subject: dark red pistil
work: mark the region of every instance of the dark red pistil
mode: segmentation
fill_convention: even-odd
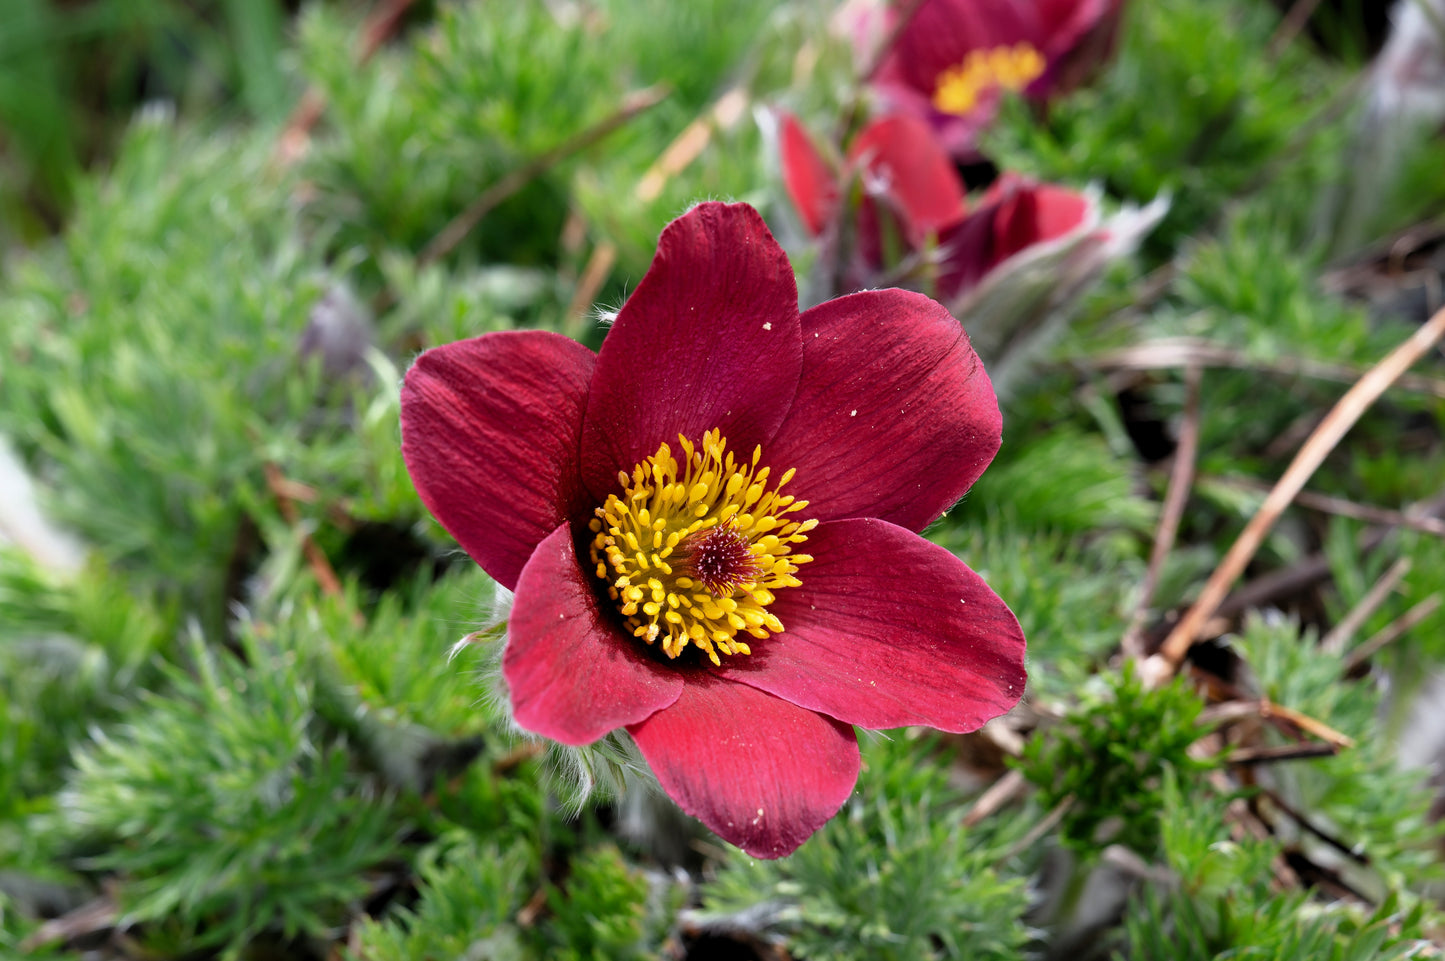
[[[715,597],[730,596],[738,587],[754,580],[761,574],[761,569],[754,558],[749,540],[730,526],[724,525],[702,530],[689,537],[683,546],[683,567],[686,573],[701,584]]]

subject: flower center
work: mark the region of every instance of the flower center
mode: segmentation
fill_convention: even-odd
[[[1011,46],[1001,46],[970,51],[961,63],[947,68],[938,75],[932,100],[934,107],[941,112],[964,116],[973,109],[984,94],[994,88],[1020,92],[1041,75],[1046,67],[1046,60],[1031,44],[1021,42]]]
[[[785,629],[777,617],[767,610],[777,589],[798,586],[797,567],[813,559],[809,555],[791,553],[792,545],[803,542],[818,521],[787,519],[808,504],[780,492],[796,473],[789,468],[769,490],[769,467],[758,468],[762,448],[755,448],[750,463],[737,460],[716,428],[706,433],[700,446],[679,435],[680,457],[665,442],[629,474],[619,471],[620,494],[611,494],[588,525],[593,533],[589,556],[632,633],[675,659],[690,644],[704,652],[715,666],[721,663],[719,654],[751,654],[749,646],[737,637],[741,633],[761,639]]]

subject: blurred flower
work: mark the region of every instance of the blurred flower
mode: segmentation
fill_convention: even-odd
[[[817,299],[841,292],[890,284],[911,285],[938,299],[961,322],[992,371],[995,385],[1002,393],[1069,319],[1083,296],[1111,262],[1131,253],[1168,210],[1167,198],[1104,217],[1096,191],[1079,192],[1005,171],[971,209],[965,206],[963,184],[953,164],[922,121],[902,114],[883,118],[864,128],[842,162],[828,160],[793,116],[778,113],[778,144],[785,187],[804,227],[822,246],[811,288]]]
[[[954,732],[971,730],[1012,707],[1024,690],[1023,637],[1012,613],[961,560],[917,535],[981,475],[1000,443],[1000,417],[989,379],[956,321],[939,305],[918,294],[888,289],[854,294],[799,313],[792,267],[754,209],[707,202],[667,226],[648,272],[618,315],[598,354],[549,331],[496,332],[427,351],[408,373],[402,393],[403,454],[422,500],[485,570],[515,594],[502,668],[518,725],[567,745],[585,745],[625,727],[667,794],[725,839],[759,858],[787,855],[836,812],[853,788],[860,763],[853,725],[875,728],[920,724]]]
[[[1005,175],[969,220],[940,241],[953,253],[944,265],[965,271],[957,276],[944,275],[939,282],[949,293],[945,302],[968,330],[980,355],[987,359],[995,387],[1003,397],[1064,328],[1085,295],[1111,263],[1132,253],[1168,210],[1169,198],[1161,196],[1142,207],[1127,206],[1105,217],[1094,189],[1082,194]],[[971,283],[970,270],[984,269],[981,279]]]
[[[874,120],[857,135],[842,164],[826,160],[795,116],[779,113],[779,142],[785,186],[807,230],[815,236],[821,235],[837,215],[845,183],[860,181],[863,187],[861,203],[869,212],[871,235],[859,239],[860,244],[876,251],[882,244],[875,203],[882,203],[911,247],[921,246],[927,237],[962,218],[965,210],[964,186],[952,162],[940,148],[929,126],[910,116],[896,115]]]
[[[795,117],[781,113],[778,134],[784,184],[805,228],[815,237],[826,237],[849,249],[842,267],[839,288],[858,289],[894,278],[905,255],[920,259],[913,269],[926,290],[947,304],[977,284],[985,275],[1012,256],[1036,244],[1056,239],[1098,220],[1097,206],[1084,194],[1008,173],[999,178],[972,212],[966,209],[962,179],[926,124],[914,117],[896,114],[873,121],[857,136],[841,165],[827,160]],[[847,183],[862,183],[857,198],[845,197]],[[847,219],[851,199],[855,216]]]
[[[978,133],[993,119],[1001,93],[1018,91],[1039,104],[1081,85],[1112,52],[1124,0],[924,0],[901,28],[897,19],[909,4],[894,3],[872,21],[884,37],[897,34],[868,78],[890,110],[910,113],[930,122],[947,151],[960,159],[975,158]]]
[[[1018,174],[1005,173],[991,186],[978,206],[960,221],[943,231],[939,236],[940,268],[936,288],[938,297],[948,303],[978,284],[984,276],[1016,255],[1040,244],[1054,241],[1099,223],[1098,203],[1088,195],[1059,186],[1043,184]]]

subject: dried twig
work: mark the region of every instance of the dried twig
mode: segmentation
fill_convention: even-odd
[[[1327,653],[1338,654],[1366,621],[1385,601],[1398,586],[1413,565],[1408,557],[1398,559],[1370,589],[1364,596],[1320,641],[1320,649]]]
[[[717,99],[710,108],[687,125],[663,151],[639,181],[634,191],[635,198],[643,203],[648,203],[660,196],[668,181],[683,170],[700,156],[710,142],[714,128],[731,128],[745,111],[749,101],[748,91],[743,86],[734,86]]]
[[[652,86],[627,95],[620,107],[606,118],[510,171],[486,189],[464,210],[455,217],[428,243],[417,258],[418,266],[430,264],[453,250],[490,211],[542,173],[566,158],[590,147],[614,132],[637,115],[658,104],[667,96],[667,89],[661,86]]]
[[[1207,707],[1200,717],[1201,724],[1221,724],[1249,717],[1257,717],[1274,723],[1276,728],[1283,728],[1290,736],[1295,736],[1295,731],[1304,732],[1337,748],[1351,748],[1356,744],[1353,739],[1310,716],[1263,698],[1238,698]],[[1208,682],[1212,693],[1226,695],[1237,694],[1237,689],[1212,676]]]
[[[1207,582],[1198,600],[1165,640],[1159,652],[1148,660],[1145,678],[1156,685],[1171,677],[1196,639],[1200,627],[1214,614],[1221,601],[1260,547],[1266,534],[1326,457],[1370,406],[1415,363],[1445,336],[1445,310],[1440,311],[1364,375],[1339,400],[1316,431],[1311,435]]]
[[[1339,750],[1335,745],[1324,742],[1305,742],[1297,744],[1238,748],[1228,753],[1226,759],[1228,763],[1239,765],[1257,765],[1292,760],[1301,760],[1335,755]]]
[[[1337,748],[1351,748],[1355,746],[1354,739],[1332,728],[1315,718],[1266,699],[1259,699],[1260,716],[1265,719],[1281,719]]]
[[[1357,502],[1308,490],[1301,490],[1294,501],[1301,506],[1325,513],[1361,520],[1390,527],[1401,527],[1432,535],[1445,537],[1445,520],[1424,514],[1401,511]],[[1237,488],[1255,490],[1263,493],[1269,491],[1269,486],[1248,478],[1215,476],[1208,479],[1212,482]]]
[[[1266,48],[1266,56],[1272,60],[1278,57],[1306,25],[1319,5],[1320,0],[1296,0],[1271,37]]]
[[[1302,813],[1288,803],[1276,792],[1267,788],[1259,788],[1261,794],[1283,813],[1294,821],[1301,827],[1352,860],[1367,866],[1371,861],[1365,853],[1347,844],[1314,823]]]
[[[1365,372],[1354,366],[1295,357],[1280,357],[1266,360],[1250,356],[1242,350],[1193,338],[1182,337],[1159,339],[1084,358],[1084,362],[1095,367],[1134,370],[1149,370],[1186,367],[1194,365],[1273,373],[1285,376],[1299,376],[1344,383],[1355,383]],[[1445,399],[1445,380],[1403,373],[1393,384],[1398,388]]]
[[[1427,597],[1369,639],[1363,642],[1346,656],[1343,667],[1344,675],[1349,676],[1355,673],[1371,658],[1387,645],[1392,643],[1432,614],[1441,606],[1442,600],[1440,594],[1433,594]]]
[[[906,2],[899,4],[894,12],[896,19],[889,32],[870,54],[870,58],[865,67],[859,74],[864,83],[870,82],[881,67],[887,55],[923,4],[923,0],[906,0]]]
[[[304,156],[309,147],[310,133],[325,111],[326,101],[319,89],[310,86],[303,94],[283,128],[278,140],[274,156],[275,160],[283,166],[288,166]],[[363,24],[361,37],[356,56],[358,66],[365,64],[397,29],[405,13],[416,0],[383,0]]]
[[[305,531],[299,531],[302,550],[323,592],[332,597],[340,597],[343,592],[339,579],[325,554]],[[293,483],[286,478],[276,464],[268,461],[263,466],[268,488],[275,499],[279,510],[286,523],[295,529],[299,526],[300,520],[292,496]]]
[[[1010,769],[978,797],[963,819],[964,826],[971,827],[977,824],[1022,794],[1027,785],[1024,775],[1017,769]]]
[[[996,867],[1001,865],[1027,850],[1035,844],[1046,834],[1059,824],[1078,799],[1071,794],[1065,797],[1021,838],[1007,849],[995,862]]]
[[[1125,656],[1137,658],[1144,656],[1143,625],[1165,563],[1173,546],[1192,484],[1197,454],[1200,421],[1199,414],[1200,387],[1202,371],[1198,365],[1192,365],[1185,369],[1186,397],[1180,436],[1170,474],[1167,491],[1146,574],[1140,589],[1140,594],[1122,643]]]
[[[19,945],[21,951],[28,953],[49,945],[60,943],[68,944],[82,938],[113,928],[118,922],[121,914],[113,894],[108,894],[88,902],[61,916],[47,920],[27,936]]]
[[[546,745],[541,741],[526,741],[492,763],[492,773],[496,775],[506,775],[527,761],[540,756],[546,751]]]

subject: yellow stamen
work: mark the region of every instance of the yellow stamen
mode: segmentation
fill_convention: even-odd
[[[1043,74],[1047,64],[1045,58],[1030,44],[1021,42],[1015,45],[972,50],[961,63],[947,68],[938,75],[932,101],[935,108],[942,112],[962,116],[973,110],[986,92],[996,89],[1021,91]]]
[[[809,503],[779,492],[795,473],[789,469],[769,490],[770,468],[760,466],[761,448],[755,448],[749,461],[739,461],[716,429],[706,433],[698,446],[680,435],[680,458],[664,443],[629,474],[618,472],[622,493],[610,495],[591,522],[590,559],[631,633],[675,659],[689,644],[701,650],[715,666],[721,663],[719,654],[750,654],[750,646],[738,639],[739,631],[761,640],[784,629],[779,619],[765,608],[775,600],[775,590],[798,586],[797,567],[813,557],[791,553],[793,545],[804,542],[818,521],[787,519]],[[652,550],[645,553],[637,547],[645,541]]]

